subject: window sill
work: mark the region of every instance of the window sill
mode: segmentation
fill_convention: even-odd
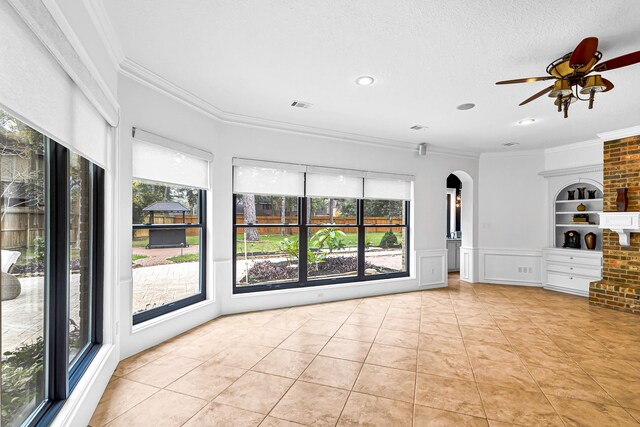
[[[131,335],[145,331],[145,330],[154,328],[167,322],[173,321],[175,319],[187,315],[192,312],[197,311],[203,308],[211,306],[215,304],[214,299],[208,299],[203,301],[202,301],[177,310],[170,312],[132,326]]]
[[[307,286],[294,288],[267,290],[258,290],[254,292],[237,293],[231,295],[231,299],[254,297],[262,295],[273,295],[290,293],[309,292],[321,292],[328,289],[337,289],[355,287],[362,287],[372,285],[378,285],[393,284],[413,282],[417,280],[417,276],[410,275],[403,277],[366,280],[335,284],[330,284],[315,286]]]

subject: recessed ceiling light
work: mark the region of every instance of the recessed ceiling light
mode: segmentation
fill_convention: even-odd
[[[510,147],[520,145],[519,143],[515,142],[509,142],[501,144],[506,147]]]
[[[529,125],[535,122],[537,120],[532,118],[526,118],[528,119],[524,119],[517,122],[518,125],[522,125],[524,126]]]
[[[475,107],[475,104],[471,103],[465,103],[455,107],[459,110],[469,110]]]
[[[359,76],[355,81],[358,85],[363,86],[368,86],[373,84],[375,80],[373,77],[369,76]]]

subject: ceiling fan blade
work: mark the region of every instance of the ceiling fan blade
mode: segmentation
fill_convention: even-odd
[[[602,78],[602,82],[605,84],[606,88],[603,92],[605,92],[609,91],[614,88],[614,84],[610,81],[608,79]]]
[[[535,94],[519,104],[521,106],[526,104],[546,94],[547,93],[551,92],[554,86],[552,85]]]
[[[594,57],[597,51],[598,45],[598,39],[595,37],[588,37],[581,41],[572,53],[569,62],[569,66],[573,68],[579,68],[583,67],[588,64]]]
[[[593,68],[597,72],[601,72],[623,67],[634,64],[640,62],[640,50],[635,52],[631,53],[614,58],[599,64]]]
[[[551,76],[546,76],[542,77],[535,77],[525,78],[510,80],[500,81],[496,83],[496,85],[511,84],[520,83],[524,83],[540,81],[555,79],[555,77]]]

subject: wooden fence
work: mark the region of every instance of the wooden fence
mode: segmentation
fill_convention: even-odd
[[[295,233],[294,228],[285,226],[281,227],[263,227],[257,226],[259,235],[290,235]],[[182,223],[182,215],[176,216],[154,215],[154,224],[177,224]],[[375,231],[387,231],[389,224],[389,218],[383,217],[367,217],[366,224],[372,224],[380,225],[381,228]],[[281,216],[260,216],[258,219],[259,223],[280,225],[281,221]],[[319,225],[319,228],[325,227],[329,220],[329,215],[322,216],[313,216],[311,223]],[[337,217],[333,220],[335,224],[352,224],[356,222],[355,217]],[[135,230],[134,235],[134,239],[146,239],[148,236],[148,230]],[[186,215],[184,220],[188,223],[197,223],[198,219],[197,215]],[[353,233],[357,232],[357,226],[340,228],[346,233]],[[199,236],[199,230],[192,228],[187,230],[187,236]],[[236,220],[237,223],[243,223],[243,215],[237,215]],[[393,232],[401,232],[403,227],[392,227]],[[244,229],[238,227],[238,234],[244,234]],[[295,221],[295,218],[287,217],[287,221]],[[397,218],[394,218],[394,222],[401,221]]]

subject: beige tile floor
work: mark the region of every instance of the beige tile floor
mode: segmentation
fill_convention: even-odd
[[[91,426],[355,426],[548,426],[607,426],[640,424],[640,317],[589,306],[586,299],[533,288],[461,283],[452,275],[449,288],[231,316],[217,319],[120,363],[92,419]]]

